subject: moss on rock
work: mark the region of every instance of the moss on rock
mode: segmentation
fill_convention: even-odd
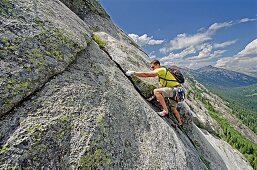
[[[98,44],[101,49],[102,49],[107,45],[107,41],[106,41],[99,36],[95,34],[93,34],[92,37],[93,40]]]
[[[16,16],[17,14],[15,9],[15,5],[9,0],[1,0],[0,3],[0,15],[6,17]]]
[[[101,6],[98,1],[92,0],[78,0],[74,1],[70,0],[61,0],[64,4],[68,6],[68,7],[82,18],[83,18],[85,12],[86,13],[93,13],[98,15],[104,18],[110,18],[110,17]]]
[[[153,94],[153,90],[157,87],[151,84],[149,84],[143,81],[139,78],[135,76],[132,76],[132,80],[134,84],[139,90],[142,95],[146,98],[148,98],[152,96]]]
[[[39,23],[40,31],[32,37],[16,37],[18,36],[12,38],[4,37],[0,39],[0,57],[4,59],[3,62],[10,63],[8,66],[9,74],[3,75],[2,87],[3,87],[0,98],[3,100],[2,104],[0,108],[0,112],[4,113],[10,110],[14,105],[27,96],[34,90],[39,86],[40,86],[50,77],[61,72],[71,63],[75,60],[76,54],[84,48],[81,44],[76,43],[73,39],[71,35],[66,32],[62,29],[54,27],[44,26],[50,24],[49,22],[45,21],[38,20],[37,23]]]
[[[80,158],[79,163],[82,169],[100,169],[102,167],[111,163],[111,159],[107,156],[107,151],[102,149],[96,148],[91,148],[86,154],[81,157]]]

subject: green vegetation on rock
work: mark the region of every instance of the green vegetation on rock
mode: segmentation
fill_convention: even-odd
[[[79,163],[83,170],[84,169],[98,169],[103,166],[105,165],[109,165],[111,163],[111,159],[107,156],[107,151],[101,149],[97,149],[93,150],[93,148],[91,151],[87,152],[87,154],[81,157],[79,161]]]
[[[104,40],[99,36],[95,34],[93,34],[92,37],[93,40],[98,44],[101,49],[102,49],[107,45],[107,41]]]
[[[110,17],[101,6],[98,1],[86,0],[86,1],[85,5],[87,9],[88,9],[92,12],[95,13],[104,18],[110,18]]]
[[[79,16],[84,19],[85,12],[87,13],[85,14],[92,13],[93,13],[100,16],[104,18],[110,18],[110,17],[101,6],[98,1],[92,0],[78,0],[74,1],[68,0],[60,0],[71,9]]]
[[[73,40],[72,36],[63,29],[53,27],[49,27],[51,23],[37,19],[35,22],[35,27],[38,27],[38,31],[32,36],[24,36],[26,37],[19,36],[9,37],[3,36],[5,37],[0,38],[0,58],[5,62],[10,64],[10,75],[4,75],[2,83],[3,90],[0,97],[3,99],[3,105],[1,109],[3,113],[9,110],[18,102],[28,95],[31,94],[31,90],[35,90],[37,85],[41,86],[47,78],[59,73],[63,71],[68,65],[74,61],[78,52],[85,48]]]
[[[111,164],[111,160],[109,151],[107,148],[112,145],[110,142],[114,140],[109,136],[108,131],[109,133],[110,124],[107,123],[105,119],[105,114],[100,113],[96,115],[95,116],[95,122],[97,126],[95,133],[96,134],[92,136],[90,140],[90,146],[87,147],[84,153],[80,158],[79,163],[81,169],[101,169]],[[82,131],[81,136],[84,136],[89,137],[88,133]]]
[[[9,17],[18,15],[16,13],[14,4],[9,0],[1,0],[0,3],[0,15],[2,16]]]
[[[8,151],[9,147],[9,146],[10,145],[6,144],[2,146],[0,150],[0,154],[2,154]]]
[[[221,88],[209,87],[212,91],[218,95],[224,100],[228,102],[228,106],[233,110],[233,114],[238,118],[247,126],[253,131],[257,134],[257,87],[257,83],[253,85],[233,88]]]
[[[201,159],[208,169],[211,169],[210,164],[211,163],[202,156],[200,157]]]
[[[205,107],[208,111],[209,115],[218,123],[221,129],[219,132],[219,136],[224,140],[228,142],[231,146],[235,148],[244,155],[254,169],[257,169],[257,144],[249,140],[245,137],[239,132],[217,111],[215,109],[212,105],[207,99],[202,96],[203,91],[196,87],[194,83],[192,83],[192,91],[189,93],[193,93],[195,99],[199,100],[204,103]]]
[[[208,102],[205,102],[205,106],[208,108],[210,116],[216,120],[222,129],[223,130],[219,132],[221,138],[226,141],[232,146],[242,153],[250,163],[253,167],[255,169],[257,169],[257,144],[247,139],[239,132],[233,127],[231,126],[227,120],[216,111],[213,108]]]
[[[148,98],[152,96],[153,95],[153,91],[156,87],[156,86],[149,84],[143,81],[139,78],[135,76],[132,76],[131,78],[133,82],[133,83],[137,88],[140,92],[140,94],[144,96],[146,98]]]

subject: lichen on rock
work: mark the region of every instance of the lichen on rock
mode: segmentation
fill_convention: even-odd
[[[4,25],[11,20],[20,24],[13,25],[9,24],[4,32],[0,32],[1,37],[0,42],[1,74],[0,85],[1,83],[0,96],[0,115],[2,115],[10,110],[22,100],[39,88],[51,77],[64,71],[67,66],[74,61],[77,53],[85,48],[84,45],[74,41],[71,35],[61,28],[56,27],[53,23],[47,20],[36,19],[35,22],[28,24],[30,18],[23,19],[20,16],[24,14],[24,8],[13,3],[16,2],[3,1],[3,7],[0,8],[5,11],[6,8],[15,6],[17,14],[9,16],[5,15],[1,16],[2,20],[1,25]],[[33,33],[26,34],[29,29]]]
[[[59,0],[48,1],[37,0],[36,7],[32,0],[25,0],[13,1],[3,0],[1,4],[0,28],[0,59],[0,86],[0,169],[198,169],[205,169],[212,167],[225,170],[232,160],[237,160],[239,169],[250,169],[242,159],[234,159],[234,154],[228,158],[223,153],[222,158],[229,160],[225,163],[218,152],[222,151],[210,146],[209,135],[204,136],[203,131],[194,125],[193,121],[184,119],[190,126],[185,133],[171,126],[170,121],[166,121],[156,113],[156,107],[145,99],[151,96],[156,85],[158,79],[132,77],[128,78],[125,74],[126,69],[134,70],[149,71],[150,58],[121,30],[113,24],[109,17],[97,1],[93,0],[81,0],[77,1]],[[179,109],[183,113],[190,118],[191,114],[187,99]],[[15,7],[15,15],[8,14],[7,7]],[[102,41],[106,42],[102,47],[98,46]],[[92,35],[98,36],[95,42]],[[224,144],[229,151],[234,151]],[[206,147],[207,152],[200,149]],[[199,143],[200,138],[203,142]]]

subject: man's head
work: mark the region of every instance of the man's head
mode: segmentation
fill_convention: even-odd
[[[162,67],[160,66],[160,62],[158,60],[154,60],[150,62],[151,66],[151,70],[152,68],[153,70],[157,68],[158,68]]]

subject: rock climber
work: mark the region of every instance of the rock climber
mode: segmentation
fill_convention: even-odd
[[[158,114],[162,117],[168,115],[169,111],[167,105],[165,101],[165,97],[174,97],[174,87],[176,87],[180,86],[180,84],[172,74],[173,73],[167,72],[166,68],[161,66],[159,61],[158,60],[154,60],[150,62],[152,71],[146,72],[138,71],[134,71],[128,70],[126,73],[127,76],[132,76],[132,75],[140,77],[159,77],[159,87],[155,89],[154,90],[154,95],[159,103],[160,103],[163,109],[160,113],[159,111]],[[174,100],[172,100],[172,110],[180,126],[183,124],[179,113],[177,109],[176,110],[177,104],[178,103]],[[164,76],[167,79],[163,79]],[[173,80],[171,81],[166,81],[168,80]]]

